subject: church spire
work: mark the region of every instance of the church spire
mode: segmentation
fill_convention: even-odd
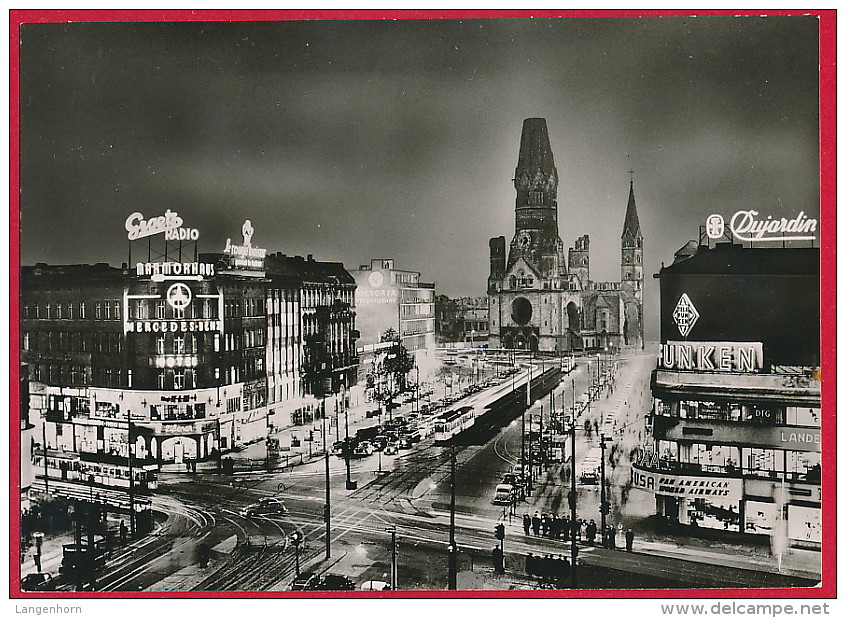
[[[526,118],[523,123],[518,161],[514,177],[514,183],[517,190],[516,208],[539,208],[556,209],[558,179],[549,137],[546,120],[542,118]]]
[[[642,238],[633,189],[633,177],[630,181],[630,189],[624,223],[621,238],[625,239],[627,235],[632,239]],[[633,170],[628,173],[633,174]]]

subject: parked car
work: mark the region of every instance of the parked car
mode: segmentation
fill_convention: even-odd
[[[330,574],[326,574],[315,589],[320,590],[331,590],[336,591],[351,590],[355,590],[355,583],[348,577],[344,575]]]
[[[21,583],[21,591],[40,591],[55,590],[57,581],[50,573],[42,572],[40,573],[31,573],[22,578]]]
[[[316,590],[321,582],[320,576],[313,572],[302,572],[292,583],[290,587],[290,591],[312,590]]]
[[[396,455],[398,451],[398,448],[395,442],[388,442],[383,449],[383,453],[386,455]]]
[[[391,586],[388,582],[376,580],[369,580],[360,585],[360,590],[365,591],[387,591],[392,590]]]
[[[253,517],[273,515],[285,515],[288,511],[285,505],[280,499],[271,497],[263,497],[256,503],[251,504],[241,510],[241,514],[248,518]]]

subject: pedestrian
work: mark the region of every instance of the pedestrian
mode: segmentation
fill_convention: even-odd
[[[543,514],[541,518],[541,529],[543,537],[549,537],[549,519],[547,515]]]
[[[120,522],[119,532],[121,545],[125,545],[127,538],[127,529],[124,520]]]
[[[634,535],[632,529],[628,529],[625,534],[626,551],[630,553],[632,552]]]
[[[532,518],[532,529],[535,536],[540,536],[541,520],[537,511]]]
[[[525,513],[523,517],[523,527],[525,535],[529,535],[531,526],[531,518],[528,513]]]
[[[616,549],[616,535],[617,531],[612,524],[607,527],[608,531],[607,535],[608,539],[608,549]]]

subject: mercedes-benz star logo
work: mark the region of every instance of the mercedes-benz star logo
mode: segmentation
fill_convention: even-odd
[[[192,295],[189,287],[183,283],[175,283],[169,287],[166,296],[166,298],[171,307],[177,310],[184,310],[190,303]]]

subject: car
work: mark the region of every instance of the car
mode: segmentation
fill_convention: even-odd
[[[57,582],[53,576],[50,573],[42,572],[40,573],[31,573],[23,577],[21,581],[21,591],[35,591],[54,590]]]
[[[383,453],[386,455],[396,455],[398,451],[397,445],[393,442],[389,442],[384,446]]]
[[[295,578],[290,587],[290,591],[307,590],[316,590],[321,582],[320,576],[313,572],[303,572]]]
[[[320,590],[330,590],[334,591],[355,590],[355,583],[350,578],[345,575],[331,574],[326,574],[315,589]]]
[[[388,582],[377,580],[369,580],[360,585],[360,590],[365,591],[386,591],[393,590],[391,586]]]
[[[277,515],[283,515],[287,514],[288,510],[284,504],[280,499],[271,497],[263,497],[256,503],[251,504],[241,510],[241,514],[247,518],[260,516]]]
[[[507,473],[502,476],[501,484],[506,484],[511,485],[516,487],[518,485],[518,481],[517,474],[513,473]]]

